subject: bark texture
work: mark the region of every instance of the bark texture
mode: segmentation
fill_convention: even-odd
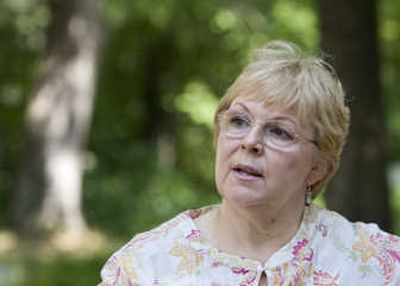
[[[51,19],[47,33],[47,45],[35,88],[27,108],[25,126],[25,142],[18,185],[13,208],[13,216],[17,230],[25,234],[42,234],[58,230],[80,232],[86,228],[81,209],[82,152],[89,129],[91,118],[98,56],[101,39],[100,12],[100,0],[49,0],[49,8]]]
[[[319,3],[320,27],[322,38],[321,46],[324,52],[331,56],[332,63],[336,68],[341,79],[349,100],[352,113],[352,119],[348,143],[344,151],[341,167],[336,177],[330,185],[327,194],[328,206],[332,209],[336,210],[353,220],[360,220],[368,222],[376,222],[383,228],[389,230],[390,226],[388,198],[388,190],[386,176],[386,139],[384,119],[383,97],[379,77],[379,56],[377,36],[377,2],[372,0],[321,0]]]

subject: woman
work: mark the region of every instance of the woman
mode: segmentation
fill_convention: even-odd
[[[338,214],[312,205],[312,201],[336,171],[349,126],[349,110],[345,105],[342,87],[332,68],[322,60],[304,56],[296,46],[290,43],[276,41],[257,51],[254,60],[248,65],[222,98],[215,117],[216,168],[215,173],[217,189],[222,198],[221,204],[183,213],[149,232],[139,234],[112,256],[102,270],[102,286],[111,285],[400,285],[400,238],[383,232],[374,224],[352,223]]]

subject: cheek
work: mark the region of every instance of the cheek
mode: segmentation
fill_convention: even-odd
[[[216,153],[216,160],[218,161],[225,162],[226,159],[230,158],[237,148],[238,144],[233,140],[226,140],[222,138],[219,138],[217,142]]]
[[[218,185],[228,173],[230,168],[230,159],[233,154],[235,151],[235,146],[232,142],[228,142],[222,138],[219,138],[217,142],[216,152],[215,167],[215,176],[217,184]]]
[[[222,141],[219,139],[217,144],[216,151],[216,156],[215,160],[216,162],[215,166],[215,170],[217,177],[221,172],[223,168],[224,170],[224,165],[226,164],[227,150],[225,149],[228,149],[224,146],[224,142],[220,142]]]
[[[287,180],[292,180],[297,179],[302,181],[306,181],[305,180],[312,166],[312,158],[310,154],[306,153],[300,153],[299,155],[295,156],[287,156],[286,160],[282,160],[280,161],[281,165],[281,172],[287,173],[287,177],[286,175]]]

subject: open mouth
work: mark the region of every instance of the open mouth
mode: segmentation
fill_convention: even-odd
[[[233,169],[234,172],[242,176],[249,177],[253,177],[259,178],[263,177],[261,173],[257,170],[256,169],[246,165],[244,165],[238,164],[240,165],[236,165]]]

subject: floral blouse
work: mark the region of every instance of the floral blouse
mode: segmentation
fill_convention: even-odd
[[[154,229],[136,236],[109,259],[101,271],[102,281],[99,286],[169,285],[240,286],[258,285],[263,272],[268,286],[311,285],[317,286],[356,285],[370,286],[389,285],[400,285],[400,238],[382,231],[374,224],[352,223],[336,213],[314,206],[306,207],[302,223],[298,231],[291,241],[271,256],[265,263],[220,251],[204,241],[193,219],[219,206],[213,206],[184,212]]]

